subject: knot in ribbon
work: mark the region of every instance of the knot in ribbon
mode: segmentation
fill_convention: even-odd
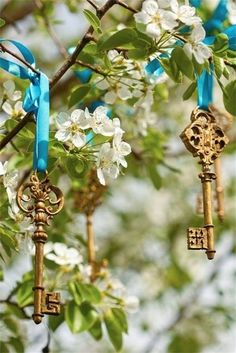
[[[0,68],[21,79],[27,79],[30,81],[30,85],[26,90],[23,104],[23,108],[26,112],[30,112],[34,113],[36,120],[35,140],[34,149],[33,168],[38,171],[45,172],[47,168],[48,158],[49,123],[49,81],[47,76],[40,71],[36,72],[29,68],[24,67],[15,62],[2,58],[0,58]],[[18,49],[25,60],[34,70],[35,67],[35,61],[34,57],[28,48],[27,48],[19,42],[0,38],[0,43],[4,42],[8,42],[14,45]]]

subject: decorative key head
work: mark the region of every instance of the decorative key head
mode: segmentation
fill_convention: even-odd
[[[214,161],[220,154],[225,146],[228,142],[228,140],[220,126],[217,125],[215,118],[210,112],[201,110],[197,108],[192,112],[191,120],[191,124],[187,126],[180,136],[186,147],[193,155],[195,157],[199,157],[202,164],[207,165],[211,165]]]
[[[22,211],[36,223],[40,221],[44,223],[44,224],[48,224],[48,221],[55,215],[60,212],[63,207],[64,203],[64,198],[61,190],[57,187],[51,184],[47,174],[47,172],[45,176],[41,181],[35,171],[30,177],[30,181],[25,183],[21,185],[17,192],[16,200],[19,207]],[[37,215],[41,215],[40,219],[38,219]]]

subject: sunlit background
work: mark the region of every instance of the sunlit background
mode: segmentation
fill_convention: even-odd
[[[183,88],[170,83],[170,96],[168,102],[161,104],[156,113],[156,129],[166,136],[166,152],[165,165],[159,165],[159,172],[162,178],[162,187],[157,191],[149,179],[135,176],[135,165],[130,164],[126,175],[113,183],[103,205],[96,211],[94,227],[96,235],[98,258],[108,258],[110,269],[114,277],[124,283],[129,293],[138,297],[140,301],[139,311],[129,315],[129,333],[125,339],[123,353],[234,353],[236,345],[235,307],[236,303],[236,264],[235,223],[236,201],[235,197],[236,157],[235,151],[236,131],[232,127],[228,133],[232,141],[222,158],[222,170],[225,193],[226,216],[223,224],[218,221],[215,212],[214,217],[216,240],[216,259],[209,262],[203,252],[186,251],[186,227],[203,225],[202,215],[196,214],[197,197],[201,190],[201,184],[198,178],[200,167],[184,147],[180,139],[179,135],[189,121],[190,114],[195,105],[194,100],[182,102]],[[5,28],[1,36],[18,40],[29,46],[50,77],[61,61],[57,49],[42,27],[40,21],[36,24],[35,17],[31,14]],[[113,348],[106,338],[96,343],[87,333],[72,335],[65,323],[51,334],[51,353],[104,353],[113,352]],[[81,13],[71,13],[63,1],[56,5],[55,18],[61,22],[54,24],[55,30],[66,47],[74,44],[89,26]],[[4,299],[25,271],[31,269],[31,258],[26,247],[5,267],[5,281],[0,283],[0,298]],[[21,322],[21,330],[29,340],[26,353],[40,353],[48,340],[47,320],[40,327],[31,322]],[[79,231],[82,237],[85,231],[85,221],[83,216],[79,214],[72,221],[68,237]],[[63,110],[65,99],[58,94],[53,103],[53,109]],[[66,194],[69,187],[70,180],[64,177],[59,182]],[[216,91],[215,95],[218,107],[222,106],[220,92]],[[14,7],[10,7],[9,16],[14,15]],[[19,7],[23,0],[13,1]],[[8,1],[2,1],[0,5],[2,9]]]

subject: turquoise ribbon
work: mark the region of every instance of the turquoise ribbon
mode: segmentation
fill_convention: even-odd
[[[79,70],[74,71],[75,76],[82,82],[80,83],[88,83],[92,76],[93,72],[92,70],[88,68],[83,68],[85,69]],[[70,47],[68,50],[68,52],[70,55],[73,54],[74,51],[76,47]]]
[[[210,35],[216,30],[227,35],[229,39],[229,50],[236,50],[236,26],[232,26],[224,30],[223,29],[223,25],[224,21],[228,18],[228,10],[227,6],[228,2],[227,0],[220,0],[210,19],[206,21],[203,25],[206,31],[207,35],[203,42],[208,45],[212,45],[215,40],[215,35]],[[208,110],[209,105],[213,102],[213,67],[211,67],[211,72],[204,70],[197,80],[198,104],[201,109]],[[190,3],[197,8],[201,6],[201,1],[192,0]]]
[[[30,87],[26,90],[23,105],[23,109],[27,112],[31,112],[35,114],[36,119],[35,142],[34,147],[33,168],[38,171],[45,172],[47,168],[48,160],[49,123],[49,81],[47,76],[43,73],[39,71],[37,73],[28,68],[6,59],[0,57],[0,67],[11,74],[22,79],[26,79],[30,80]],[[27,62],[35,69],[35,61],[34,57],[27,47],[16,41],[4,39],[0,38],[0,42],[9,42],[16,47]]]

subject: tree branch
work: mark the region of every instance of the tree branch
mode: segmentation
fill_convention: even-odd
[[[7,298],[4,300],[0,300],[1,305],[2,304],[6,304],[11,305],[18,308],[21,312],[23,315],[25,319],[31,319],[31,315],[30,317],[25,311],[24,308],[19,306],[17,302],[14,302]]]
[[[94,4],[91,0],[87,0],[88,3],[97,11],[98,10],[98,6]]]
[[[50,88],[53,88],[64,75],[76,61],[78,56],[83,49],[89,42],[92,38],[93,28],[91,25],[78,45],[72,55],[69,56],[63,64],[54,75],[52,79],[50,84]],[[30,120],[33,114],[28,112],[25,116],[16,127],[12,130],[4,137],[0,143],[0,150],[4,148],[8,143]],[[117,0],[108,0],[105,5],[101,8],[97,10],[97,16],[101,19],[106,13],[109,9],[117,3]]]
[[[80,60],[76,60],[76,62],[75,63],[84,67],[86,67],[99,74],[103,76],[106,76],[106,73],[105,73],[97,67],[94,66],[88,63],[86,63]]]
[[[137,13],[138,11],[125,3],[123,1],[119,0],[117,0],[116,3],[118,5],[119,5],[124,8],[134,13]]]
[[[66,49],[63,45],[60,39],[57,35],[53,28],[45,11],[41,0],[34,0],[35,3],[41,13],[42,16],[41,16],[44,23],[46,29],[49,35],[54,43],[58,49],[59,52],[64,59],[67,59],[68,55],[68,53]]]
[[[37,74],[39,74],[39,72],[32,66],[26,61],[17,54],[12,51],[4,46],[3,44],[0,44],[0,53],[1,51],[7,53],[18,60],[19,61],[21,62],[30,69]]]

